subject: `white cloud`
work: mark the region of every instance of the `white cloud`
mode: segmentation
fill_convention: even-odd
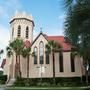
[[[13,13],[15,13],[16,10],[20,10],[21,9],[21,5],[20,0],[2,0],[2,2],[0,2],[0,49],[4,49],[4,53],[1,59],[5,57],[6,53],[5,49],[6,51],[6,46],[7,46],[10,39],[10,29],[7,27],[9,27],[8,23],[10,19],[10,17],[11,17]],[[3,60],[0,60],[0,64],[1,62]]]
[[[64,20],[66,16],[67,15],[61,15],[57,18],[60,20]]]
[[[3,13],[3,8],[4,7],[0,6],[0,15],[4,14]]]
[[[6,11],[6,8],[4,6],[0,6],[0,18],[4,18],[8,17],[8,15]]]
[[[10,37],[9,33],[10,35],[8,28],[3,26],[4,25],[0,25],[0,49],[3,49],[5,52],[6,47],[8,44]],[[5,53],[4,51],[4,55],[1,57],[5,58],[6,51]]]
[[[0,18],[4,18],[2,19],[7,18],[7,20],[9,16],[10,17],[12,13],[13,13],[17,10],[20,10],[21,8],[22,7],[20,2],[19,1],[21,0],[3,0],[3,2],[4,3],[0,4]]]
[[[21,5],[19,1],[21,0],[9,0],[5,2],[5,4],[8,10],[9,9],[13,10],[21,8]]]

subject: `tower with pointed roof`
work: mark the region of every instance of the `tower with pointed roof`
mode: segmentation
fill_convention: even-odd
[[[12,17],[10,23],[11,27],[10,25],[11,29],[10,39],[11,41],[14,40],[16,38],[22,38],[24,41],[29,40],[31,43],[33,40],[33,34],[34,22],[32,16],[33,15],[28,15],[24,12],[18,12],[15,14],[16,15]]]

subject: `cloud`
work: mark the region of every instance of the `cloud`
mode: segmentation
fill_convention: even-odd
[[[9,1],[4,0],[6,1],[5,4],[8,10],[9,9],[11,8],[11,10],[13,10],[21,8],[21,3],[19,1],[21,0],[7,0]]]
[[[6,7],[0,6],[0,18],[2,19],[3,17],[3,19],[7,17],[8,17],[8,15],[5,8]]]
[[[20,10],[22,6],[20,2],[19,1],[21,0],[3,0],[1,4],[0,2],[0,18],[4,18],[2,19],[7,18],[8,19],[11,15],[13,13],[17,10]]]
[[[0,17],[3,13],[3,8],[4,7],[0,6]]]
[[[8,46],[8,43],[10,39],[10,33],[8,28],[3,26],[4,25],[0,25],[0,49],[4,49],[5,51],[7,44]],[[5,57],[5,53],[4,56],[2,57]]]
[[[0,3],[0,49],[4,49],[4,53],[0,61],[1,64],[2,58],[4,58],[6,55],[6,50],[5,52],[6,46],[7,46],[10,39],[10,29],[8,28],[9,26],[8,21],[9,23],[10,17],[11,17],[13,13],[15,13],[16,10],[20,10],[22,7],[20,0],[1,0]]]
[[[64,20],[66,16],[67,15],[62,14],[64,15],[61,15],[57,18],[60,20]]]

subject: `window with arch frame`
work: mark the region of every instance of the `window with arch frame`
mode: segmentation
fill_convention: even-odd
[[[28,40],[29,36],[29,27],[27,25],[26,30],[26,37]]]
[[[39,45],[39,58],[40,62],[39,60],[40,64],[42,64],[44,63],[44,44],[42,40]]]
[[[17,37],[19,37],[21,36],[21,26],[20,25],[18,26]]]
[[[37,64],[38,54],[38,50],[36,46],[34,48],[34,64]]]

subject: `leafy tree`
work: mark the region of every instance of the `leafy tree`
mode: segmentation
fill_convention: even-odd
[[[55,55],[54,55],[56,50],[57,52],[59,50],[60,52],[61,47],[58,43],[52,40],[50,41],[48,41],[47,45],[46,43],[46,48],[47,52],[51,53],[52,57],[51,55],[53,62],[53,82],[55,85]]]

